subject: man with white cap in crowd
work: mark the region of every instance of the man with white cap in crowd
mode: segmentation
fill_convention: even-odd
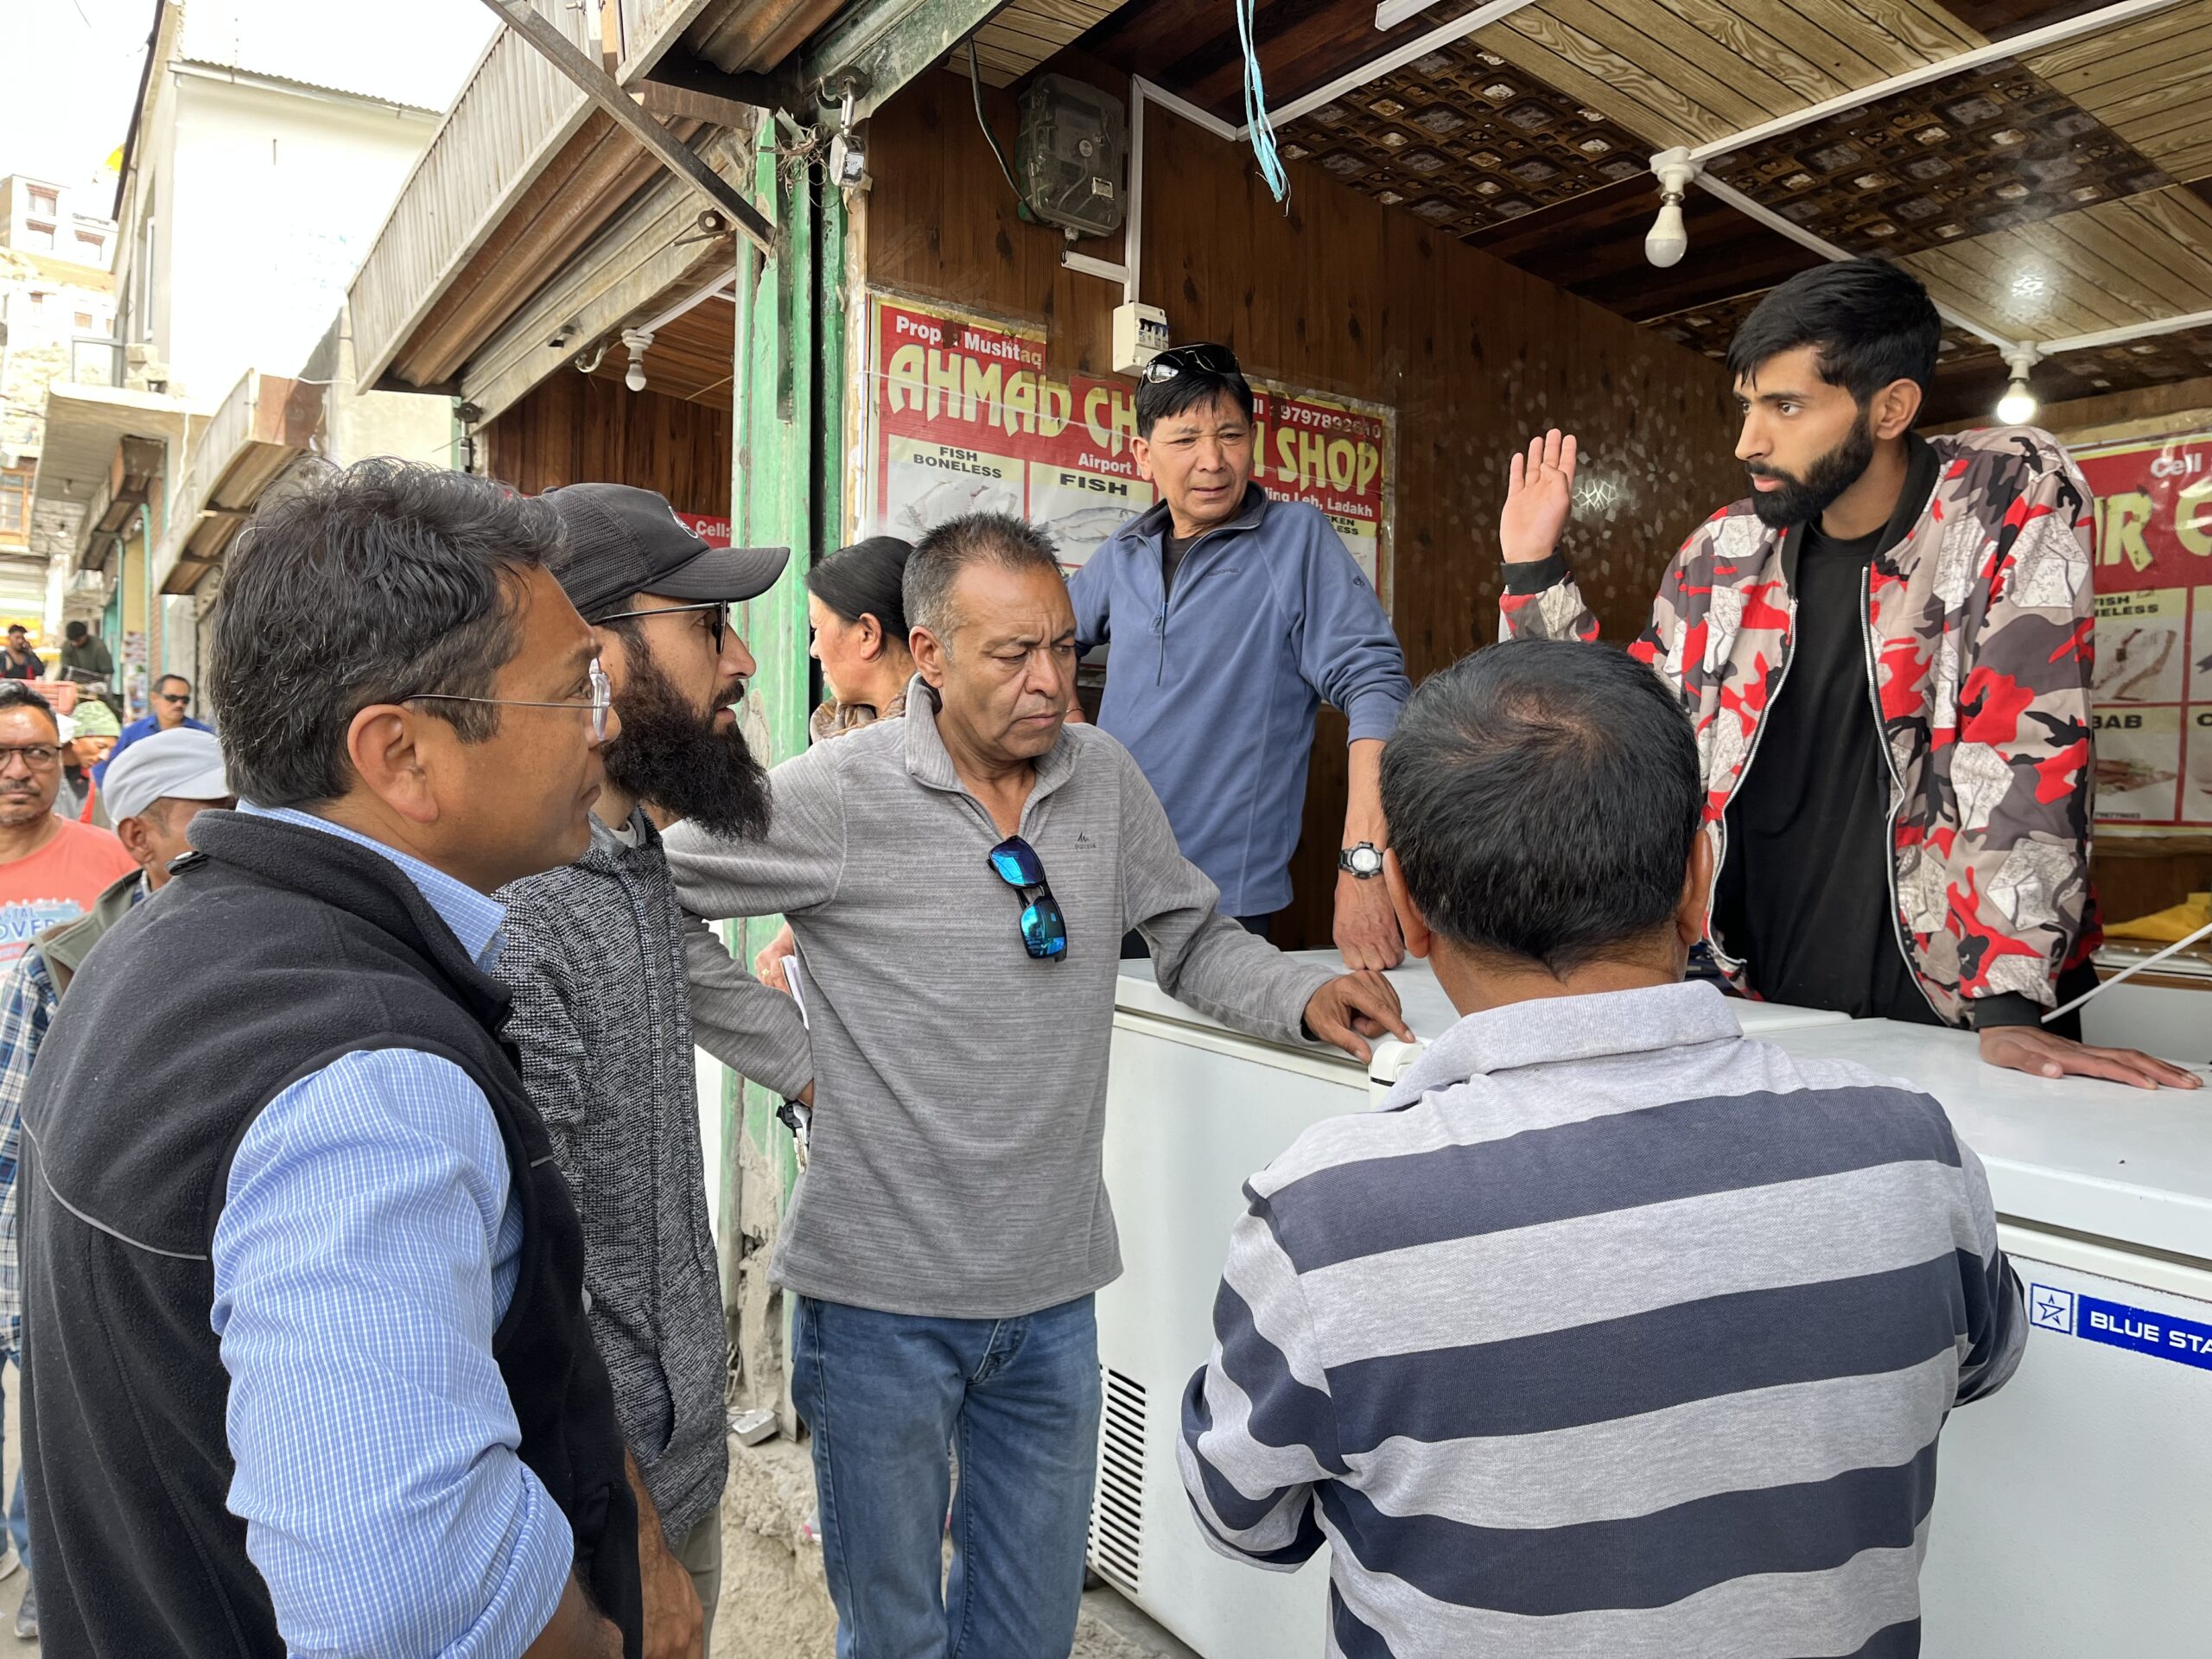
[[[118,836],[139,867],[107,887],[85,914],[47,930],[0,973],[0,1359],[14,1358],[21,1370],[21,1285],[17,1239],[20,1110],[38,1049],[68,984],[93,946],[130,908],[167,882],[171,861],[189,851],[185,828],[200,810],[233,804],[218,740],[205,730],[181,727],[145,739],[114,760],[101,792]],[[28,1567],[30,1539],[20,1463],[6,1519],[16,1560]],[[35,1637],[38,1629],[35,1591],[27,1586],[14,1628],[18,1637]]]

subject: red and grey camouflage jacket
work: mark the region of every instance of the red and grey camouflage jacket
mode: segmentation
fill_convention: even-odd
[[[2088,869],[2094,786],[2089,696],[2094,665],[2092,499],[2082,475],[2048,433],[2017,427],[1935,438],[1937,483],[1909,535],[1872,563],[1865,600],[1868,679],[1891,762],[1891,909],[1909,963],[1936,1013],[1951,1024],[1968,1025],[1972,1000],[2010,992],[2055,1007],[2055,979],[2100,943]],[[1761,524],[1747,499],[1717,512],[1690,536],[1664,574],[1647,631],[1630,648],[1677,690],[1695,723],[1717,861],[1726,856],[1726,810],[1757,751],[1764,713],[1789,671],[1796,604],[1784,577],[1784,535]],[[1569,575],[1541,592],[1502,601],[1503,637],[1595,639],[1599,625]],[[1744,966],[1709,934],[1709,943],[1732,982],[1745,989]]]

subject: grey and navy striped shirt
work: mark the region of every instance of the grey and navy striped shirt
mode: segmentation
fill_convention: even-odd
[[[1933,1099],[1847,1064],[1802,1061],[1747,1039],[1713,987],[1685,984],[1512,1005],[1464,1019],[1423,1054],[1379,1112],[1319,1123],[1249,1183],[1216,1308],[1217,1349],[1184,1401],[1181,1468],[1204,1532],[1223,1553],[1287,1569],[1332,1544],[1331,1656],[1897,1656],[1918,1652],[1918,1571],[1934,1497],[1937,1437],[1948,1409],[2000,1387],[2018,1364],[2026,1336],[2018,1281],[2001,1253],[1983,1170]]]

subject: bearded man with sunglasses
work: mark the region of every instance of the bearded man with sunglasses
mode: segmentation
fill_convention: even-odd
[[[728,1471],[723,1389],[727,1344],[717,1261],[709,1227],[692,1040],[686,1009],[684,926],[659,834],[680,819],[717,836],[758,839],[770,817],[765,772],[736,728],[735,708],[756,665],[729,622],[728,607],[766,593],[785,571],[788,549],[713,548],[682,523],[663,496],[642,488],[594,481],[552,490],[542,498],[561,518],[565,545],[552,567],[570,601],[595,630],[620,727],[603,752],[607,776],[582,858],[504,889],[506,943],[497,971],[515,998],[507,1032],[583,1224],[588,1319],[613,1383],[638,1504],[647,1659],[696,1659],[709,1646],[721,1574],[720,1501]]]
[[[1376,594],[1323,513],[1313,505],[1272,498],[1255,482],[1255,397],[1234,355],[1219,345],[1193,344],[1160,353],[1141,373],[1132,454],[1141,475],[1158,486],[1159,503],[1122,525],[1071,580],[1080,651],[1114,645],[1098,723],[1129,747],[1166,811],[1181,849],[1221,890],[1224,911],[1263,937],[1292,896],[1289,861],[1300,839],[1318,709],[1324,700],[1345,714],[1349,734],[1347,798],[1334,900],[1333,938],[1350,968],[1389,969],[1403,960],[1399,927],[1380,878],[1389,837],[1380,800],[1380,754],[1411,690],[1402,650]]]
[[[1143,934],[1166,990],[1239,1028],[1287,1042],[1315,1036],[1365,1058],[1365,1036],[1406,1033],[1387,981],[1294,963],[1219,912],[1216,886],[1179,852],[1165,812],[1128,750],[1097,728],[1070,724],[1077,626],[1051,541],[1021,520],[982,514],[938,526],[908,560],[903,591],[917,670],[905,715],[814,747],[774,771],[775,821],[764,841],[730,838],[689,823],[669,834],[669,858],[686,906],[713,918],[784,912],[794,929],[818,1094],[810,1159],[784,1224],[772,1274],[797,1297],[792,1400],[810,1428],[828,1575],[843,1659],[1045,1659],[1070,1651],[1079,1600],[1101,1395],[1091,1295],[1121,1268],[1101,1165],[1107,1065],[1122,933]],[[753,1058],[725,1029],[728,1012],[759,996],[794,1009],[703,938],[694,957],[693,1026],[702,1043],[744,1071]],[[949,1584],[941,1576],[948,1501],[954,1550]]]

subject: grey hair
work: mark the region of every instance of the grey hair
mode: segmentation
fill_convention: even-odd
[[[1023,519],[1007,514],[977,513],[950,519],[926,533],[906,562],[902,580],[904,608],[911,626],[927,630],[941,645],[948,645],[957,623],[951,594],[961,572],[969,566],[988,562],[1009,571],[1043,570],[1061,576],[1056,545],[1048,533]]]
[[[215,613],[213,659],[207,680],[230,780],[240,797],[266,807],[314,805],[341,797],[348,789],[347,728],[360,709],[426,693],[471,698],[489,696],[499,671],[520,646],[520,585],[561,548],[561,524],[551,507],[485,480],[420,464],[382,458],[318,471],[296,493],[260,505],[232,553]],[[478,702],[444,701],[427,705],[465,742],[483,741],[496,730],[498,709]]]

